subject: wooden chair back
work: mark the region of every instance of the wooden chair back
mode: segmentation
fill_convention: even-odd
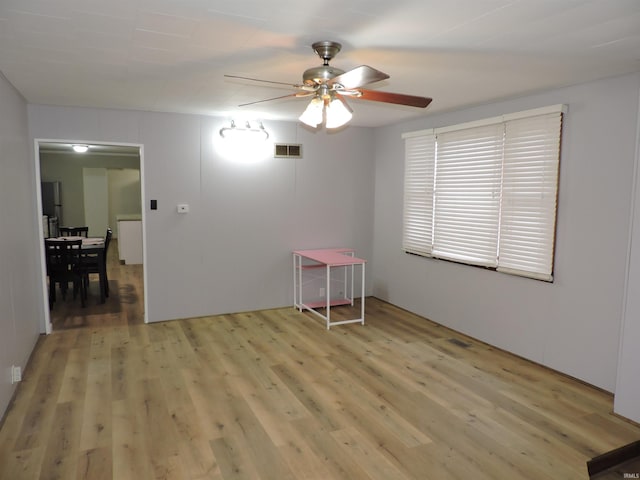
[[[86,238],[88,237],[88,226],[73,227],[63,226],[59,227],[60,235],[63,236],[82,236]]]
[[[49,303],[51,308],[56,298],[56,285],[59,285],[64,299],[67,289],[69,283],[73,283],[74,298],[79,291],[83,308],[86,304],[86,291],[83,279],[84,271],[83,266],[82,239],[72,240],[67,240],[45,239],[45,253],[47,273],[49,280]]]

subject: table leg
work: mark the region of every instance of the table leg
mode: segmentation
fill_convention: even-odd
[[[98,260],[99,268],[99,281],[100,299],[101,303],[105,303],[106,289],[107,288],[106,284],[107,280],[106,271],[106,263],[104,257],[104,251],[102,251],[99,256]]]
[[[327,264],[326,271],[326,313],[327,329],[330,329],[331,322],[330,317],[330,310],[331,294],[330,290],[331,276],[331,267]]]
[[[365,265],[363,262],[361,265],[361,276],[362,274],[361,283],[361,313],[362,325],[364,325],[365,321],[364,322],[365,314]]]

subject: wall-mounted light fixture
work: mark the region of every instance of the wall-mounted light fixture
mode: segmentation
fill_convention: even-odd
[[[235,121],[231,119],[230,126],[221,128],[219,132],[220,136],[225,139],[238,138],[249,139],[254,138],[257,140],[261,140],[265,141],[269,138],[269,134],[266,130],[261,122],[257,122],[257,126],[252,127],[249,121],[246,122],[244,127],[240,127],[236,126]]]
[[[219,137],[218,141],[214,141],[216,151],[224,158],[231,161],[236,164],[252,164],[270,158],[272,142],[267,141],[270,136],[261,121],[237,121],[231,120],[218,130]]]
[[[73,145],[72,147],[75,152],[78,153],[84,153],[88,151],[89,147],[88,145]]]

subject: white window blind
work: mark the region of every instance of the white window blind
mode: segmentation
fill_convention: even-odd
[[[547,280],[552,280],[555,231],[558,173],[563,105],[559,105],[461,125],[405,134],[405,191],[403,247],[408,252],[492,268],[505,272]]]
[[[433,210],[433,179],[435,152],[435,137],[432,132],[416,136],[407,137],[405,141],[405,181],[403,222],[404,220],[403,247],[405,251],[416,254],[427,255],[431,254],[432,244]]]
[[[553,264],[560,138],[562,116],[560,112],[506,122],[505,128],[504,167],[502,195],[502,206],[498,270],[550,280],[553,268]]]
[[[435,184],[434,226],[433,255],[470,264],[493,267],[497,266],[498,232],[503,133],[502,124],[485,126],[442,133],[437,136],[437,154]]]

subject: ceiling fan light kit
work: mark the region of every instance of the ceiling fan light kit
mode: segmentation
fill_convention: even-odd
[[[338,128],[344,125],[350,121],[352,117],[352,110],[344,100],[338,97],[331,100],[325,107],[326,115],[325,126],[329,129]]]
[[[363,86],[389,78],[389,75],[366,65],[362,65],[346,72],[340,69],[329,65],[329,61],[342,49],[341,44],[331,41],[320,41],[312,44],[312,49],[323,61],[322,65],[304,70],[302,84],[294,84],[230,75],[224,75],[228,77],[277,84],[287,85],[301,91],[292,94],[244,104],[239,106],[251,105],[256,103],[290,97],[304,97],[313,96],[308,106],[299,118],[301,122],[311,127],[316,128],[324,122],[327,129],[340,128],[351,120],[353,111],[341,96],[347,96],[351,98],[422,108],[426,108],[431,102],[432,98],[362,89]]]
[[[318,97],[314,97],[310,102],[305,110],[299,118],[301,122],[311,127],[315,128],[322,123],[323,119],[324,100]]]

